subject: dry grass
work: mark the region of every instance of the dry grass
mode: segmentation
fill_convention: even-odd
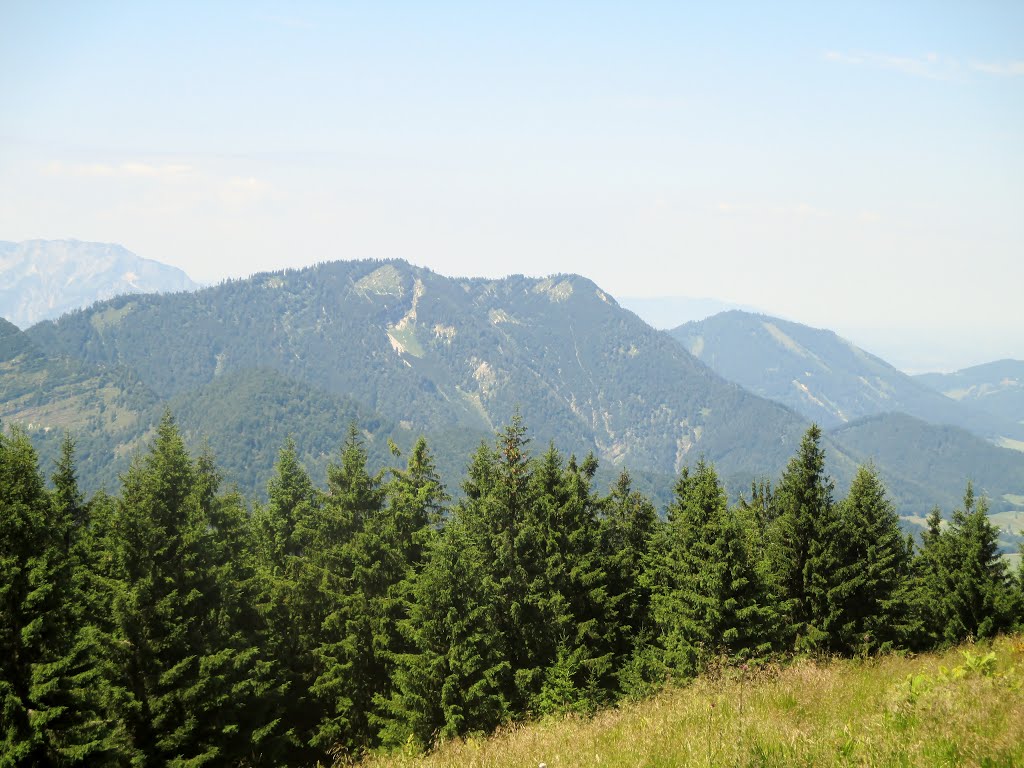
[[[554,718],[507,730],[490,738],[445,744],[428,756],[392,755],[370,759],[364,764],[376,768],[473,768],[485,766],[527,768],[546,762],[547,768],[597,766],[668,768],[695,766],[1024,766],[1024,638],[1018,636],[915,658],[888,657],[872,661],[798,662],[788,666],[749,673],[730,670],[666,692],[648,701],[625,705],[588,719],[572,717]],[[978,661],[991,650],[997,659],[982,672],[967,666],[964,651]]]

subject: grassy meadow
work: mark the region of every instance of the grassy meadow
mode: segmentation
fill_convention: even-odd
[[[568,716],[512,727],[492,737],[447,743],[428,755],[396,754],[371,758],[363,764],[375,768],[526,768],[544,763],[549,768],[595,766],[668,768],[697,766],[1024,766],[1024,636],[1014,636],[926,655],[847,661],[798,660],[785,666],[750,670],[727,668],[641,702],[629,703],[589,718]]]

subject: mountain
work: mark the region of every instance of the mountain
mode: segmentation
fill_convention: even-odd
[[[234,281],[194,293],[121,297],[31,328],[27,335],[38,348],[96,366],[126,365],[161,399],[185,401],[224,375],[265,370],[332,396],[346,398],[410,434],[465,434],[477,440],[507,422],[520,407],[540,449],[551,439],[566,450],[594,451],[609,468],[621,465],[668,477],[701,454],[717,463],[724,475],[780,470],[806,425],[795,414],[720,378],[667,337],[649,327],[587,279],[573,275],[537,280],[516,275],[502,280],[452,279],[400,262],[337,262]]]
[[[68,240],[31,240],[19,243],[0,241],[0,315],[23,329],[41,320],[55,318],[66,312],[122,294],[195,290],[198,286],[177,268],[139,257],[119,245]]]
[[[198,448],[207,444],[230,481],[252,494],[265,487],[279,449],[288,435],[295,439],[298,455],[313,474],[322,478],[327,464],[344,440],[351,422],[356,421],[369,439],[370,457],[375,466],[383,466],[389,457],[387,438],[401,439],[403,433],[395,425],[349,399],[324,392],[271,371],[251,370],[226,374],[169,400],[158,396],[123,365],[94,364],[81,359],[43,353],[25,333],[0,318],[0,421],[28,430],[39,451],[45,472],[49,471],[58,455],[65,430],[76,438],[77,466],[86,490],[117,488],[119,474],[127,469],[132,455],[146,445],[165,408],[171,408],[185,437]],[[474,444],[450,439],[468,454]],[[453,475],[454,467],[447,465],[443,468]]]
[[[447,278],[403,262],[355,261],[263,274],[190,293],[118,297],[20,331],[8,323],[4,344],[10,352],[0,367],[0,419],[26,425],[41,442],[44,463],[56,456],[61,429],[71,427],[87,449],[80,468],[85,487],[111,486],[167,406],[171,408],[192,445],[208,444],[228,480],[250,495],[261,494],[281,443],[290,434],[313,477],[321,480],[353,420],[361,427],[374,466],[388,463],[391,442],[406,450],[420,433],[428,436],[443,476],[455,492],[473,448],[521,411],[537,452],[551,441],[565,452],[594,453],[601,461],[598,482],[606,486],[622,466],[630,469],[640,489],[665,500],[678,469],[703,457],[714,463],[735,497],[757,477],[778,477],[808,424],[802,416],[722,378],[666,334],[652,329],[586,278],[567,274],[541,279],[513,276],[499,280]],[[961,496],[967,473],[928,463],[928,440],[923,438],[912,448],[923,455],[908,457],[896,448],[876,458],[905,514],[923,514],[936,502],[949,512]],[[838,433],[824,437],[829,466],[841,495],[870,446]],[[1024,483],[1014,486],[1024,455],[985,445],[1007,462],[1004,481],[985,484],[1004,495],[1024,492]],[[964,468],[978,440],[964,435]],[[1015,506],[1000,496],[997,512],[1012,512]]]
[[[635,313],[648,324],[657,329],[670,329],[684,323],[702,320],[710,316],[731,310],[758,311],[753,307],[726,302],[717,299],[676,296],[663,296],[661,297],[618,297],[618,302],[622,307]]]
[[[88,488],[115,487],[118,471],[127,466],[127,456],[153,422],[152,416],[160,400],[125,366],[98,366],[67,356],[43,353],[27,335],[10,322],[0,319],[0,420],[6,425],[17,424],[30,432],[44,459],[44,469],[48,472],[57,455],[64,430],[70,430],[77,437],[79,470],[89,481]]]
[[[780,402],[823,426],[836,427],[861,418],[887,412],[902,412],[934,424],[956,425],[988,439],[1024,437],[1022,427],[995,414],[957,402],[831,332],[768,316],[731,310],[701,321],[684,324],[667,332],[717,373],[761,396]]]
[[[915,380],[952,399],[985,411],[1009,423],[1024,426],[1024,361],[1005,359],[960,370],[953,373],[930,373],[914,376]],[[1017,448],[1024,449],[1024,443],[1018,442]]]

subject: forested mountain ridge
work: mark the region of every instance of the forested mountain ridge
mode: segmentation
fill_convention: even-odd
[[[639,488],[658,496],[681,467],[704,459],[714,462],[734,499],[758,478],[778,473],[806,422],[795,413],[723,379],[667,335],[650,328],[585,277],[564,275],[541,279],[512,276],[501,280],[448,278],[403,262],[355,261],[263,274],[190,293],[118,297],[19,332],[12,326],[7,337],[13,353],[0,370],[0,420],[29,426],[45,463],[56,459],[62,430],[69,428],[79,437],[79,467],[85,488],[113,487],[168,406],[176,414],[184,437],[195,447],[207,440],[224,472],[245,494],[262,495],[278,447],[292,435],[299,458],[314,472],[321,472],[336,452],[352,419],[361,426],[372,466],[385,466],[389,440],[406,449],[423,433],[436,447],[439,472],[452,485],[472,448],[520,409],[538,444],[593,453],[601,460],[597,482],[606,486],[621,467],[629,467]],[[951,508],[968,476],[992,499],[993,511],[1008,512],[1024,489],[1024,455],[991,461],[971,435],[952,443],[958,472],[936,471],[892,445],[871,446],[865,434],[891,441],[894,432],[873,420],[856,433],[861,439],[848,449],[841,434],[824,434],[831,473],[845,489],[861,460],[875,459],[904,515],[923,515],[934,505]],[[928,455],[927,425],[920,424],[914,450]],[[999,475],[991,469],[1008,463],[1022,470]],[[49,384],[39,387],[39,366],[46,368]],[[62,384],[66,377],[81,383],[81,390]]]
[[[130,452],[142,445],[141,439],[159,416],[159,398],[123,365],[98,366],[64,355],[44,353],[12,323],[0,318],[0,425],[18,425],[32,433],[48,462],[56,457],[63,432],[70,431],[77,435],[80,466],[90,479],[89,488],[115,485],[119,471],[125,469]]]
[[[722,376],[762,396],[780,402],[830,429],[861,418],[899,411],[934,424],[959,426],[987,439],[1024,436],[1019,419],[1011,420],[964,402],[959,403],[832,332],[765,315],[733,310],[697,322],[685,323],[668,333]]]
[[[414,434],[454,428],[482,436],[520,407],[528,415],[538,441],[588,447],[604,460],[670,476],[700,453],[717,462],[726,476],[760,465],[777,472],[804,425],[796,415],[723,380],[669,339],[650,328],[584,277],[570,276],[536,279],[514,276],[501,280],[447,278],[402,262],[333,262],[306,269],[259,275],[190,294],[121,297],[34,327],[27,334],[38,347],[95,365],[128,365],[161,399],[180,397],[229,373],[267,369],[332,395],[347,397]]]
[[[55,318],[68,311],[90,305],[96,301],[124,294],[194,290],[198,286],[181,269],[140,257],[117,244],[84,242],[75,240],[30,240],[22,242],[0,241],[0,316],[23,328],[45,319]]]
[[[177,414],[184,435],[196,446],[206,443],[220,459],[230,481],[253,495],[266,486],[278,450],[288,437],[295,439],[297,456],[313,471],[323,473],[330,458],[341,444],[351,423],[357,423],[368,440],[368,452],[374,466],[383,466],[390,457],[387,438],[408,438],[407,431],[351,399],[329,393],[266,369],[243,370],[219,376],[212,382],[167,399],[160,398],[123,365],[96,364],[64,356],[43,354],[17,326],[0,319],[0,424],[17,425],[31,433],[46,466],[56,460],[65,431],[75,435],[79,467],[85,489],[115,488],[133,456],[147,442],[166,407]],[[466,452],[474,443],[461,434],[448,436],[442,431],[437,436]],[[446,456],[445,470],[454,477],[463,468],[452,463],[454,456]]]

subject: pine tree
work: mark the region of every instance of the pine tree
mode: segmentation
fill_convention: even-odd
[[[728,509],[726,495],[713,468],[701,459],[692,473],[685,469],[676,485],[674,501],[669,508],[667,525],[652,555],[652,565],[648,577],[652,586],[652,612],[659,629],[658,644],[662,651],[662,662],[670,675],[694,675],[717,653],[736,659],[763,656],[770,650],[774,633],[773,612],[765,602],[765,592],[750,554],[739,518]]]
[[[225,761],[272,765],[280,763],[286,754],[287,741],[282,734],[283,693],[288,690],[272,655],[263,650],[267,624],[258,611],[262,585],[257,571],[255,538],[245,500],[236,490],[220,494],[221,477],[210,451],[206,448],[196,461],[192,495],[198,506],[199,519],[205,520],[208,536],[205,566],[210,570],[216,597],[211,606],[213,630],[210,639],[212,653],[207,657],[204,672],[208,682],[206,694],[207,704],[215,714],[207,723]]]
[[[262,584],[261,610],[267,625],[265,644],[269,658],[273,660],[284,691],[282,733],[293,762],[313,764],[323,753],[308,745],[321,718],[321,707],[310,691],[318,673],[318,662],[315,652],[321,638],[321,625],[334,597],[321,590],[322,581],[314,564],[317,559],[314,549],[315,522],[320,518],[320,496],[298,459],[294,441],[289,437],[280,451],[274,475],[268,483],[268,502],[254,510],[253,520],[259,578]]]
[[[425,564],[428,551],[445,514],[445,505],[449,498],[441,482],[425,439],[420,437],[414,446],[404,470],[394,469],[386,489],[388,502],[387,509],[379,522],[383,539],[382,554],[386,558],[385,573],[388,585],[384,595],[376,598],[373,614],[375,624],[374,635],[378,642],[375,652],[384,664],[387,686],[375,694],[375,708],[372,717],[384,740],[394,739],[393,719],[396,709],[394,701],[397,694],[395,678],[400,660],[415,651],[415,645],[400,630],[400,624],[409,614],[415,599],[415,585]]]
[[[534,660],[544,671],[544,679],[531,707],[541,713],[564,710],[589,711],[607,700],[614,687],[613,662],[613,629],[616,617],[608,593],[607,578],[601,556],[600,524],[597,515],[599,502],[590,488],[598,461],[591,455],[579,466],[573,456],[565,467],[553,444],[541,459],[533,476],[536,489],[536,502],[528,512],[526,524],[531,530],[536,553],[531,559],[540,566],[527,599],[528,603],[537,606],[540,619],[537,629],[538,645]]]
[[[367,456],[356,428],[353,424],[342,451],[340,464],[328,466],[328,494],[322,507],[313,558],[322,575],[321,587],[334,598],[322,624],[323,636],[315,651],[320,671],[311,689],[321,704],[322,714],[311,743],[322,750],[356,752],[373,745],[377,730],[374,725],[375,696],[387,691],[388,677],[384,659],[377,652],[381,644],[374,615],[378,603],[386,598],[390,580],[385,571],[385,545],[381,528],[384,494],[381,474],[371,475],[367,468]]]
[[[875,469],[870,466],[860,466],[847,497],[839,506],[846,562],[837,572],[836,584],[829,596],[834,629],[832,648],[846,653],[876,649],[890,649],[900,644],[908,631],[908,591],[910,575],[910,559],[905,540],[900,530],[898,516]]]
[[[481,446],[470,465],[464,498],[454,512],[463,530],[483,559],[483,593],[495,602],[491,607],[497,623],[492,629],[503,637],[507,660],[513,673],[509,688],[500,693],[516,716],[526,713],[543,682],[543,635],[541,609],[536,598],[535,581],[541,577],[544,566],[539,560],[535,526],[530,525],[529,517],[537,502],[537,484],[533,479],[535,467],[527,452],[528,439],[521,419],[517,413],[509,425],[499,433],[495,450]]]
[[[125,477],[114,523],[115,569],[120,581],[112,607],[115,634],[110,675],[117,690],[113,700],[129,737],[134,761],[141,765],[197,766],[208,763],[260,762],[264,741],[273,733],[274,723],[251,719],[253,702],[240,697],[262,694],[256,651],[234,630],[229,584],[221,582],[211,507],[215,482],[207,468],[193,464],[171,415],[165,412],[149,453],[134,463]]]
[[[948,526],[940,528],[937,510],[929,519],[929,526],[924,536],[923,548],[915,568],[917,578],[916,601],[922,624],[937,642],[951,644],[967,638],[989,637],[1013,626],[1015,620],[1012,578],[998,548],[998,529],[989,521],[987,503],[984,498],[976,499],[971,482],[966,488],[962,509],[955,510]]]
[[[1,765],[20,766],[105,764],[113,757],[111,726],[104,718],[97,662],[98,647],[95,633],[82,623],[82,597],[77,587],[75,553],[75,503],[82,504],[74,477],[73,443],[66,438],[57,476],[59,487],[52,495],[45,491],[34,448],[25,434],[16,430],[10,439],[0,433],[0,575],[0,751]]]
[[[846,556],[840,523],[833,501],[833,482],[825,476],[825,455],[820,445],[821,429],[813,424],[804,435],[797,453],[789,462],[776,489],[775,502],[778,511],[768,533],[769,556],[774,568],[774,580],[784,601],[782,606],[789,614],[789,631],[795,634],[798,647],[829,648],[830,609],[829,593],[836,583],[836,575]]]
[[[910,635],[910,646],[916,650],[931,648],[943,641],[947,622],[945,585],[954,578],[950,570],[954,565],[948,548],[949,540],[943,528],[943,521],[940,508],[934,507],[927,517],[925,530],[921,533],[922,547],[911,562],[911,618],[913,630]]]
[[[389,703],[391,720],[384,734],[386,744],[401,744],[412,738],[422,747],[475,733],[489,733],[513,714],[506,693],[512,689],[513,670],[507,659],[506,637],[496,630],[499,620],[496,596],[488,592],[487,556],[464,528],[457,511],[455,517],[429,545],[427,562],[414,581],[408,615],[398,626],[411,649],[397,656],[393,677],[396,690]]]
[[[654,639],[650,610],[650,589],[642,581],[644,563],[647,559],[658,522],[657,514],[653,504],[642,494],[632,489],[630,474],[623,469],[608,497],[603,500],[600,532],[603,561],[608,574],[609,606],[618,618],[612,640],[613,666],[619,679],[618,687],[622,692],[630,694],[643,692],[649,679],[644,670],[644,655]]]
[[[954,511],[949,532],[953,561],[956,565],[954,583],[947,584],[947,639],[967,637],[982,638],[991,636],[1010,627],[1014,620],[1010,613],[1011,597],[1011,580],[1007,565],[998,548],[998,528],[989,521],[987,500],[975,498],[972,485],[968,483],[965,493],[963,510]]]

